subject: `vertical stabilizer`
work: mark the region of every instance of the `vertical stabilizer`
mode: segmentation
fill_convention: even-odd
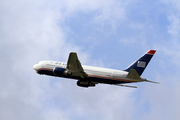
[[[155,54],[156,50],[149,50],[149,51],[136,61],[129,66],[129,67],[124,70],[125,71],[130,72],[131,69],[135,69],[140,76],[141,76],[141,75],[147,66],[149,62],[153,56]]]

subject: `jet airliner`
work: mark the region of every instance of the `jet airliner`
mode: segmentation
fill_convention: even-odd
[[[43,75],[47,75],[51,76],[69,78],[77,80],[77,85],[81,87],[95,87],[96,84],[101,83],[114,85],[138,88],[135,86],[123,85],[126,83],[144,82],[148,82],[157,83],[157,82],[150,81],[142,77],[141,76],[146,67],[153,56],[155,54],[156,50],[150,50],[146,53],[136,61],[126,68],[127,69],[122,70],[118,70],[105,68],[97,67],[82,65],[81,64],[78,58],[77,53],[73,52],[70,53],[69,56],[67,63],[63,62],[51,61],[41,61],[33,66],[37,73]]]

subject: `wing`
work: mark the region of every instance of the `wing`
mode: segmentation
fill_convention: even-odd
[[[78,59],[77,54],[75,52],[71,52],[69,55],[69,56],[66,69],[71,72],[71,76],[75,77],[79,77],[83,79],[84,78],[88,78],[88,76],[84,71],[79,60]]]

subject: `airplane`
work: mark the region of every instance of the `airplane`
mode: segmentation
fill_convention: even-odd
[[[144,82],[148,82],[157,83],[157,82],[150,81],[142,77],[141,76],[154,54],[155,54],[156,50],[150,50],[146,53],[136,61],[134,62],[124,70],[118,70],[106,68],[97,67],[82,65],[81,64],[78,58],[77,53],[73,52],[70,53],[69,56],[67,63],[63,62],[51,61],[41,61],[33,66],[34,69],[38,74],[43,75],[47,75],[51,76],[68,78],[77,80],[77,85],[81,87],[94,87],[99,83],[114,85],[115,85],[136,88],[138,87],[134,86],[124,85],[126,83]]]

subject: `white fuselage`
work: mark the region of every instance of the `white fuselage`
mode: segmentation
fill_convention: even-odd
[[[129,72],[118,70],[110,69],[98,67],[94,67],[90,66],[82,65],[84,72],[86,72],[92,82],[96,83],[100,83],[115,84],[127,83],[136,82],[140,82],[139,80],[127,78],[126,77],[128,73]],[[64,69],[66,69],[67,64],[63,62],[49,61],[40,61],[39,63],[34,65],[33,67],[39,75],[40,74],[44,74],[48,75],[55,76],[53,72],[54,68],[58,67]],[[73,77],[59,76],[60,77],[72,78]],[[76,79],[75,77],[74,79]]]

